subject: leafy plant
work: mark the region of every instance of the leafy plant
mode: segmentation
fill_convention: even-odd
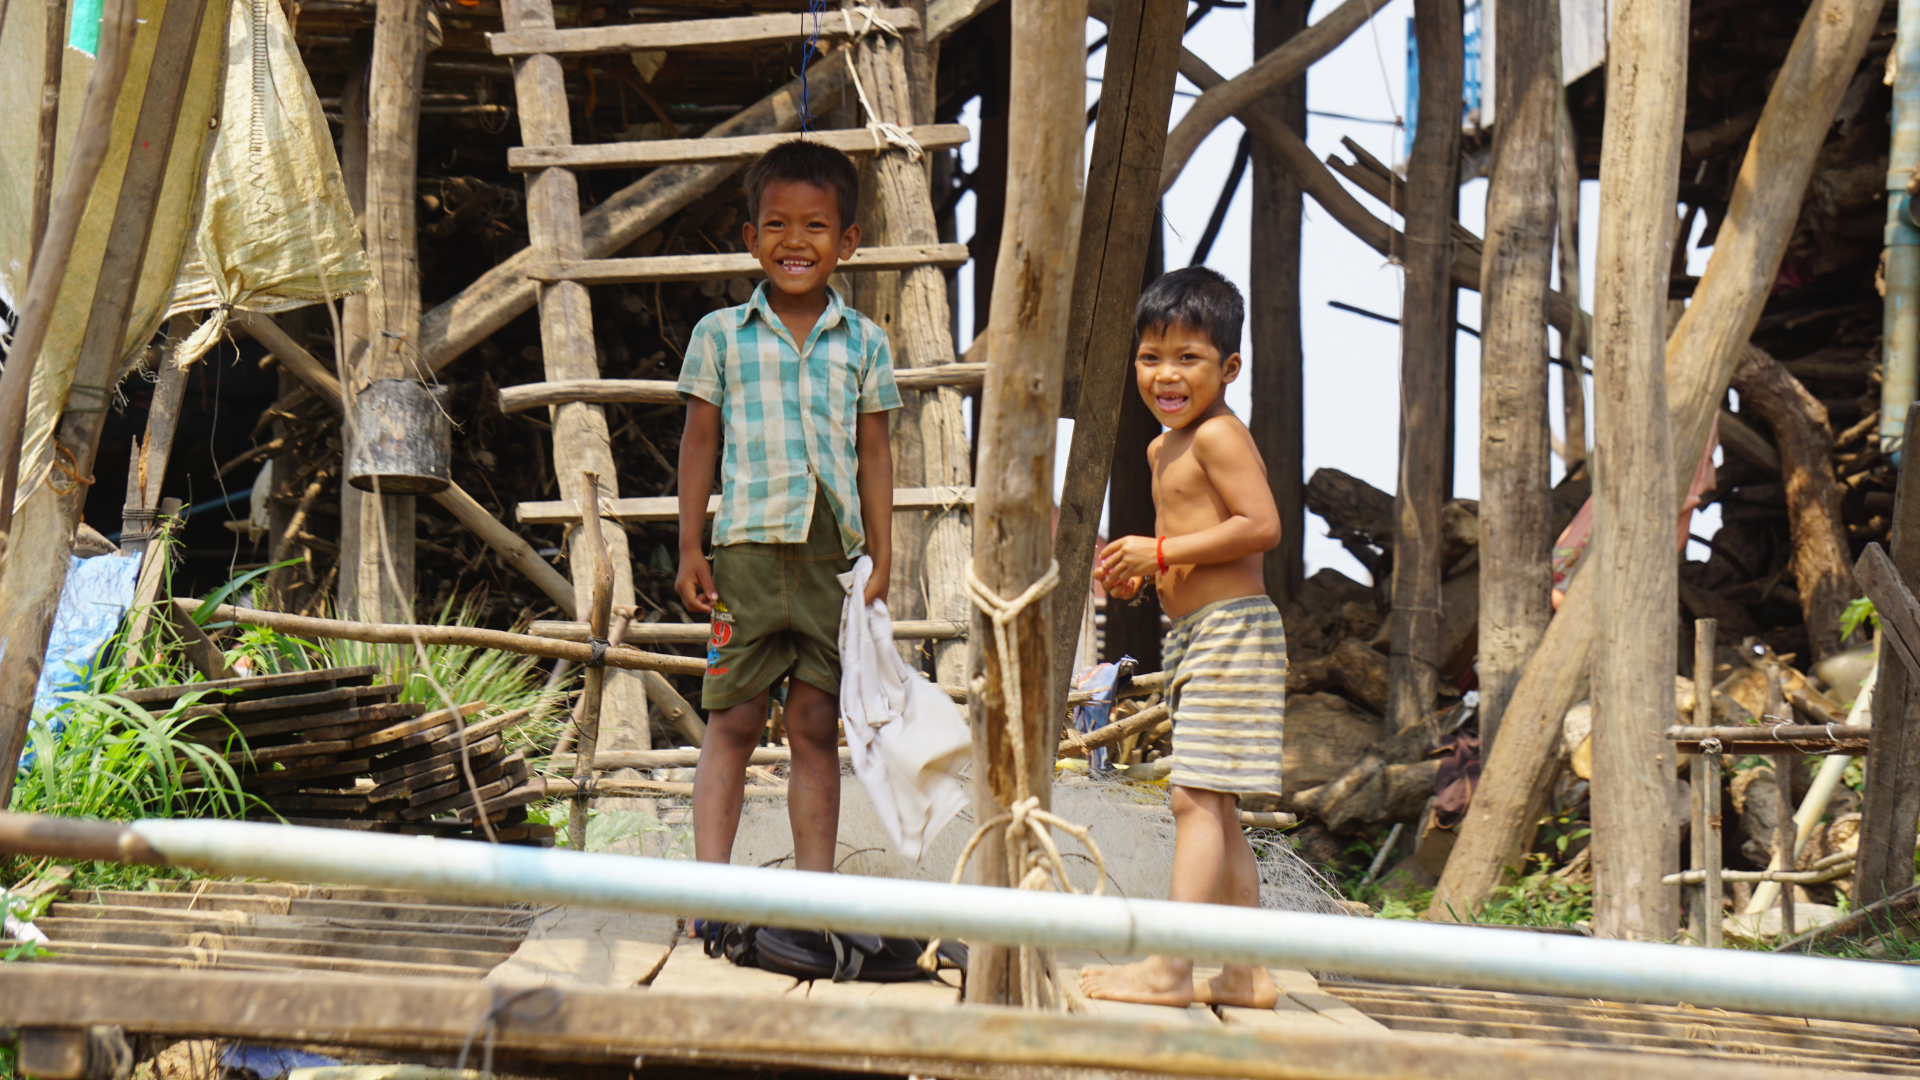
[[[1476,922],[1487,925],[1561,927],[1591,920],[1593,911],[1592,885],[1554,876],[1549,859],[1534,855],[1540,868],[1524,875],[1510,874],[1511,881],[1495,889]]]
[[[1880,629],[1880,619],[1872,601],[1864,596],[1850,601],[1843,611],[1840,620],[1840,632],[1843,639],[1851,636],[1862,623],[1870,620],[1875,631]]]
[[[246,749],[236,731],[224,746],[214,747],[183,735],[190,721],[184,714],[200,695],[188,695],[159,717],[117,693],[97,689],[68,695],[60,710],[64,723],[56,732],[50,724],[34,725],[27,734],[33,759],[16,780],[12,803],[15,811],[115,820],[160,816],[238,817],[259,800],[241,790],[238,773],[223,755]],[[96,684],[118,680],[114,671],[96,675]]]

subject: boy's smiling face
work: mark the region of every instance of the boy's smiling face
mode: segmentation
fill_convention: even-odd
[[[776,181],[767,185],[760,195],[758,220],[744,225],[745,241],[776,291],[796,299],[824,295],[828,279],[840,261],[850,257],[859,244],[860,230],[857,224],[842,226],[836,195],[832,191],[805,182]]]
[[[1242,360],[1237,352],[1223,358],[1206,333],[1193,328],[1172,324],[1143,331],[1136,349],[1135,372],[1138,389],[1157,421],[1168,428],[1183,429],[1224,409],[1224,387],[1238,376]]]

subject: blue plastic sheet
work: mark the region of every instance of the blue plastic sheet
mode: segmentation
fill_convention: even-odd
[[[222,1058],[221,1065],[228,1069],[242,1071],[264,1080],[276,1080],[297,1068],[318,1068],[335,1067],[343,1064],[339,1060],[313,1053],[243,1043],[229,1047]]]
[[[34,713],[45,716],[53,731],[63,727],[63,718],[55,711],[62,701],[61,695],[84,689],[103,646],[115,632],[134,598],[141,559],[138,555],[103,555],[85,559],[72,558],[48,641],[46,657],[34,698]]]

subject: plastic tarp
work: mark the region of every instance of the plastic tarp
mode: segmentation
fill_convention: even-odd
[[[138,0],[139,19],[128,76],[113,119],[114,142],[91,195],[57,303],[62,316],[55,318],[35,369],[29,402],[18,497],[24,500],[47,474],[54,423],[65,409],[101,266],[105,242],[118,202],[135,126],[143,102],[165,0]],[[228,7],[213,2],[204,17],[147,252],[120,355],[125,358],[149,341],[167,310],[197,212],[226,70]],[[0,203],[0,300],[15,308],[26,291],[44,43],[46,4],[11,3],[0,39]],[[77,130],[94,58],[71,45],[64,52],[54,186],[57,198]],[[89,5],[75,4],[77,18]]]
[[[57,710],[64,694],[85,689],[100,651],[119,626],[134,598],[141,556],[109,554],[84,559],[73,557],[60,598],[34,699],[34,714],[45,717],[54,731],[64,724]]]
[[[321,103],[300,57],[286,17],[278,0],[236,0],[229,23],[227,43],[229,66],[222,109],[223,125],[214,142],[201,212],[180,271],[168,316],[205,310],[213,313],[177,352],[176,361],[186,365],[205,353],[224,331],[228,307],[272,314],[371,288],[372,277]]]

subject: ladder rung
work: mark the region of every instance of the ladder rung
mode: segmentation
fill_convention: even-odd
[[[604,516],[624,522],[674,523],[678,521],[678,496],[602,499]],[[974,488],[948,486],[929,488],[905,488],[894,491],[894,510],[899,511],[943,510],[954,507],[971,507],[973,500]],[[582,520],[577,502],[568,500],[519,503],[517,507],[518,520],[527,524],[573,524]],[[718,510],[719,496],[713,496],[709,501],[707,514],[710,518]]]
[[[486,36],[494,56],[517,57],[545,54],[572,55],[614,54],[640,50],[665,50],[674,51],[733,48],[803,40],[815,35],[815,19],[804,11],[788,14],[689,20],[579,28],[510,31]],[[824,37],[846,37],[859,32],[868,25],[864,15],[835,12],[818,16],[818,33]],[[921,23],[918,13],[908,8],[889,8],[875,12],[876,22],[882,20],[901,31],[920,29]]]
[[[850,155],[870,154],[886,147],[884,141],[876,148],[874,133],[867,129],[783,133],[719,138],[668,139],[588,145],[515,147],[509,150],[508,164],[511,171],[529,172],[552,167],[576,169],[634,168],[732,161],[753,161],[778,145],[803,139],[832,147]],[[911,136],[925,151],[940,151],[962,146],[969,140],[969,128],[959,124],[919,125],[908,130]]]
[[[673,380],[584,379],[536,383],[500,389],[500,410],[508,414],[546,406],[582,402],[594,404],[680,404]],[[903,390],[927,390],[941,387],[978,388],[983,381],[986,365],[982,363],[952,363],[919,368],[895,369],[897,387]]]
[[[708,641],[711,631],[707,623],[630,623],[624,640],[627,645],[650,646],[674,644],[700,644]],[[895,640],[941,640],[967,637],[967,623],[951,620],[900,620],[893,623]],[[588,623],[559,620],[537,620],[530,625],[527,632],[536,637],[582,642],[589,640]]]
[[[754,255],[744,253],[712,254],[588,260],[549,263],[530,267],[527,277],[545,282],[568,281],[597,284],[722,280],[760,277],[762,270]],[[955,268],[964,264],[969,257],[965,244],[883,246],[857,250],[852,258],[838,264],[841,270],[850,272],[903,270],[924,266]]]

